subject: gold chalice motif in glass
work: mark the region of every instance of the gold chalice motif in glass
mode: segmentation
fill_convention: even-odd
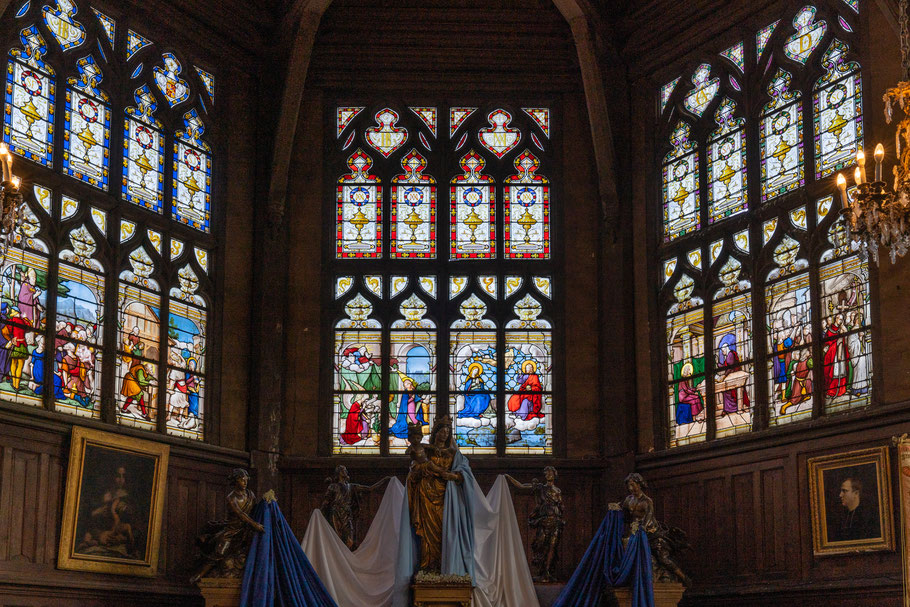
[[[32,128],[35,122],[41,118],[41,116],[31,98],[27,102],[20,110],[28,125],[25,134],[29,139],[34,138],[34,134],[32,132]]]
[[[530,244],[530,239],[529,232],[538,222],[530,213],[528,208],[525,208],[524,213],[518,218],[517,222],[525,231],[524,243],[527,245]]]
[[[478,216],[472,207],[471,213],[464,219],[464,224],[468,226],[471,231],[471,244],[476,244],[477,240],[476,235],[476,230],[482,223],[483,225],[483,220]]]
[[[98,145],[98,143],[95,139],[93,134],[87,125],[78,133],[77,137],[82,143],[84,147],[84,155],[83,160],[87,165],[91,164],[89,153],[94,146]]]
[[[405,218],[404,222],[411,231],[410,245],[416,245],[416,230],[423,222],[420,216],[417,214],[415,209],[412,209],[409,215]]]
[[[369,220],[359,207],[354,216],[350,219],[350,223],[357,229],[357,235],[356,242],[359,244],[363,243],[362,230],[369,222]]]
[[[190,207],[195,210],[195,200],[196,194],[202,190],[196,181],[195,177],[192,173],[184,183],[184,185],[190,193]]]
[[[146,184],[146,177],[149,172],[154,168],[144,152],[139,157],[136,161],[136,164],[141,174],[141,185],[146,188],[153,189]]]

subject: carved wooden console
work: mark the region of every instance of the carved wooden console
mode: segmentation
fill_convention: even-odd
[[[414,596],[413,607],[471,607],[473,587],[468,584],[434,582],[415,582],[413,586]]]

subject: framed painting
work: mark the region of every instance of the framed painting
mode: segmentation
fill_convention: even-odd
[[[902,529],[902,567],[904,579],[903,592],[903,607],[910,607],[910,543],[907,536],[910,531],[910,439],[907,434],[894,438],[897,449],[899,475],[898,488],[900,496],[900,518]]]
[[[816,556],[894,549],[891,500],[890,460],[887,446],[808,459],[808,469],[813,536],[813,551]]]
[[[75,426],[72,432],[58,560],[58,568],[95,572],[153,577],[157,572],[161,523],[164,505],[169,447],[159,443]]]

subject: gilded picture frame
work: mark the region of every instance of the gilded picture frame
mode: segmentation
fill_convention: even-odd
[[[890,459],[888,447],[878,447],[808,459],[808,470],[814,556],[820,556],[862,552],[894,550]]]
[[[157,574],[159,556],[161,524],[164,511],[169,445],[122,435],[74,426],[72,432],[57,567],[63,569],[151,577]]]
[[[898,478],[898,488],[900,499],[900,515],[902,546],[901,556],[902,560],[903,584],[903,607],[910,607],[910,542],[907,535],[910,531],[910,439],[907,434],[898,437],[894,437],[893,441],[897,448]]]

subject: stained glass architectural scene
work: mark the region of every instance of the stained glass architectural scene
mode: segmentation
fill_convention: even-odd
[[[669,410],[670,447],[705,441],[707,428],[706,417],[708,412],[706,407],[705,358],[705,327],[703,301],[699,296],[693,296],[694,280],[684,273],[673,287],[677,302],[669,309],[666,327],[666,355]]]

